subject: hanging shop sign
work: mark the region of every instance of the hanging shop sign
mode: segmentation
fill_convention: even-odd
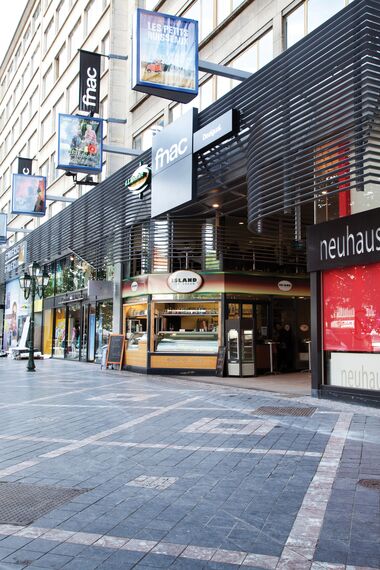
[[[5,244],[7,241],[7,214],[5,213],[0,213],[0,244]]]
[[[189,293],[193,292],[197,290],[202,286],[203,282],[201,275],[192,271],[184,270],[180,270],[171,274],[168,278],[167,282],[170,289],[175,292],[182,293]]]
[[[13,174],[12,183],[12,213],[19,214],[26,214],[32,216],[44,216],[46,209],[46,178],[42,176],[28,176],[21,174]]]
[[[231,109],[206,125],[201,129],[194,133],[194,152],[197,152],[201,150],[205,150],[228,138],[239,130],[239,112],[235,109]]]
[[[307,236],[308,250],[308,271],[314,271],[380,262],[380,207],[329,222],[318,224],[309,227]]]
[[[125,181],[125,187],[134,194],[140,194],[149,187],[151,179],[151,169],[146,165],[140,165],[133,173],[130,178]]]
[[[80,62],[79,85],[79,109],[91,113],[99,113],[100,97],[100,54],[89,52],[84,50],[80,50]]]
[[[27,242],[24,241],[15,245],[10,249],[5,252],[5,262],[4,269],[6,275],[10,274],[13,270],[18,268],[21,265],[25,265],[26,255],[26,248]]]
[[[102,168],[102,119],[77,115],[73,115],[59,114],[58,139],[58,163],[57,168],[64,170],[76,172],[101,172]]]
[[[18,157],[18,174],[29,175],[33,174],[32,173],[32,164],[33,160],[29,158]]]
[[[135,16],[133,39],[133,52],[132,89],[183,103],[187,103],[197,96],[198,92],[198,21],[161,13],[138,9]]]
[[[192,201],[195,197],[195,189],[193,149],[193,134],[197,119],[198,113],[197,109],[193,108],[176,121],[169,125],[153,137],[152,146],[152,183],[151,216],[154,217],[167,212],[174,208]]]

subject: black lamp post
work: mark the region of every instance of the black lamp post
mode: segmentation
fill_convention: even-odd
[[[35,372],[34,353],[34,317],[35,315],[34,310],[35,298],[37,294],[41,299],[44,295],[44,292],[49,282],[50,277],[45,268],[41,274],[41,266],[36,262],[32,262],[29,268],[30,273],[24,273],[19,279],[20,286],[23,290],[26,301],[31,295],[31,313],[29,335],[29,356],[27,370],[31,372]]]

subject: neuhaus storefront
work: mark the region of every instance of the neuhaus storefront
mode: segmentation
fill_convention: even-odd
[[[309,258],[308,262],[312,281],[314,299],[313,303],[315,344],[313,348],[313,389],[323,396],[352,398],[380,403],[380,304],[379,293],[380,271],[380,208],[353,215],[310,228],[308,238]]]

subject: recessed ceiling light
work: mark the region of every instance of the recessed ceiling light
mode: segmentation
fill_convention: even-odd
[[[221,206],[217,203],[215,203],[211,205],[213,206],[211,207],[215,208],[219,208]]]
[[[239,225],[244,225],[244,223],[245,222],[241,221],[240,220]]]

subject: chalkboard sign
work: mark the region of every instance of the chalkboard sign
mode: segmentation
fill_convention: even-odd
[[[222,346],[218,349],[216,368],[216,376],[223,377],[224,375],[224,370],[226,354],[226,347]]]
[[[124,352],[124,346],[125,342],[124,335],[120,334],[111,334],[109,338],[107,353],[106,364],[106,368],[110,364],[118,364],[122,369],[122,364]]]

